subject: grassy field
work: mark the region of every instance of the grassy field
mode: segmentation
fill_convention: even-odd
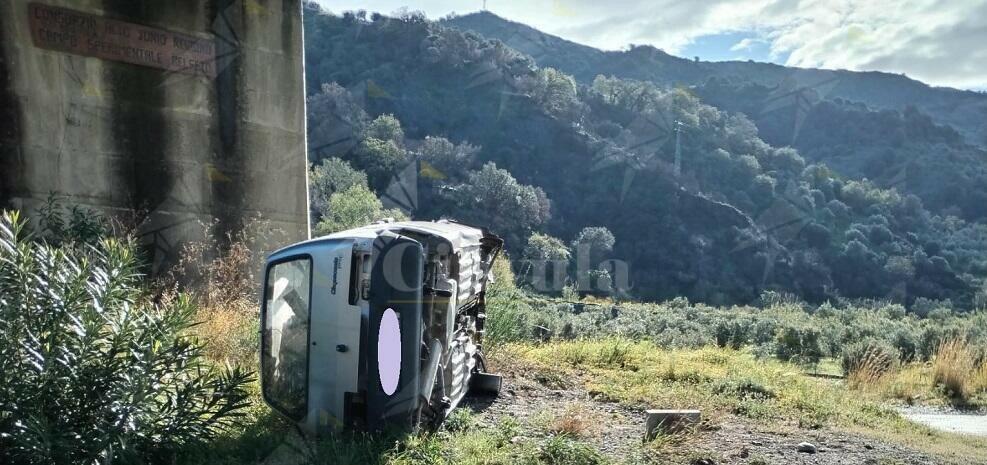
[[[508,367],[557,390],[575,382],[597,401],[612,402],[636,411],[645,408],[696,408],[704,413],[703,431],[715,431],[726,418],[795,431],[842,431],[905,447],[958,463],[987,463],[987,439],[936,432],[903,419],[893,407],[898,404],[980,407],[987,405],[987,366],[976,343],[951,343],[923,349],[918,343],[910,359],[902,356],[892,337],[882,341],[896,351],[890,362],[868,350],[847,367],[847,353],[838,349],[844,338],[878,336],[883,324],[921,340],[933,334],[974,334],[982,314],[971,316],[941,315],[937,322],[900,314],[894,306],[809,311],[797,302],[777,302],[766,307],[713,308],[676,301],[660,304],[630,304],[590,298],[573,303],[526,293],[514,287],[508,271],[502,267],[489,297],[488,350],[493,366]],[[349,434],[312,441],[302,439],[294,427],[271,412],[261,401],[257,383],[244,427],[229,432],[223,439],[184,452],[181,463],[438,464],[583,464],[651,462],[666,449],[680,449],[690,438],[661,436],[651,444],[637,443],[629,457],[606,457],[580,434],[592,422],[597,429],[607,429],[606,420],[584,418],[576,404],[559,412],[541,412],[524,421],[508,415],[480,422],[468,408],[458,409],[440,432],[399,437]],[[256,363],[257,321],[251,305],[203,305],[197,334],[207,343],[207,354],[216,362]],[[790,339],[790,328],[797,328],[794,344]]]
[[[615,402],[633,409],[655,407],[700,409],[704,416],[703,431],[715,431],[723,419],[738,417],[757,425],[801,431],[828,430],[846,431],[923,452],[956,463],[987,463],[987,439],[936,432],[903,419],[888,403],[885,391],[852,389],[842,380],[809,376],[802,367],[774,360],[759,360],[748,350],[711,347],[696,349],[662,349],[649,342],[614,339],[507,344],[493,351],[492,366],[511,366],[513,371],[521,371],[547,385],[558,388],[578,382],[598,401]],[[214,443],[186,452],[181,463],[439,464],[444,463],[485,464],[575,464],[640,463],[681,444],[693,431],[671,437],[661,436],[651,444],[641,443],[635,454],[624,461],[606,457],[581,437],[581,432],[590,426],[606,430],[606,419],[584,418],[577,403],[565,411],[536,413],[525,423],[508,416],[498,417],[495,424],[480,424],[468,408],[458,409],[440,432],[402,437],[350,434],[313,441],[302,440],[293,427],[270,412],[256,394],[247,426]]]
[[[829,428],[854,432],[961,462],[987,463],[987,439],[937,432],[907,421],[886,403],[886,392],[850,389],[844,381],[810,376],[799,366],[774,360],[757,359],[749,350],[709,347],[698,349],[662,349],[649,342],[619,340],[570,341],[536,345],[514,345],[503,348],[504,353],[498,356],[528,362],[527,370],[540,372],[558,379],[580,379],[596,397],[640,408],[654,407],[699,409],[704,412],[705,428],[716,428],[717,419],[733,414],[763,424],[784,425],[800,429]]]

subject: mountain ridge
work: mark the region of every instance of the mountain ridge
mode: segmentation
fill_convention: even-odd
[[[903,75],[879,71],[860,71],[802,68],[752,61],[697,61],[675,56],[649,45],[638,45],[624,51],[606,51],[546,33],[527,25],[506,19],[488,11],[444,18],[439,24],[475,32],[489,39],[499,40],[508,46],[532,57],[539,66],[555,68],[574,76],[580,83],[589,83],[599,74],[629,79],[644,80],[666,85],[703,85],[710,77],[715,77],[770,86],[786,84],[797,88],[813,90],[825,99],[841,98],[866,104],[874,110],[891,109],[901,111],[912,105],[933,117],[938,123],[952,126],[962,134],[968,143],[987,147],[987,95],[975,91],[933,86]]]
[[[400,167],[417,159],[427,161],[449,177],[419,182],[416,218],[451,218],[488,224],[509,241],[509,251],[520,258],[542,233],[552,235],[560,245],[574,239],[584,228],[605,227],[616,238],[611,257],[623,259],[633,297],[662,300],[679,296],[708,303],[754,302],[763,291],[793,292],[812,302],[846,298],[886,299],[922,307],[922,299],[949,300],[966,309],[987,298],[980,292],[987,267],[987,226],[925,209],[921,198],[867,180],[872,176],[845,176],[800,155],[796,148],[770,144],[759,137],[755,121],[736,111],[722,111],[702,101],[702,89],[662,86],[646,81],[601,77],[587,85],[497,41],[432,22],[417,14],[397,17],[346,15],[339,17],[306,10],[306,69],[309,86],[309,140],[317,149],[312,162],[334,157],[368,173],[378,194]],[[854,145],[861,134],[875,140],[874,155],[900,152],[902,147],[920,151],[942,177],[963,175],[962,164],[944,165],[927,146],[954,142],[955,130],[938,128],[922,114],[890,112],[885,119],[862,109],[857,117],[872,126],[820,126],[804,133],[827,146]],[[817,104],[826,120],[841,119],[853,109]],[[735,104],[765,100],[757,94],[772,89],[754,88],[737,93]],[[763,121],[778,127],[800,118],[783,114],[789,104]],[[418,149],[442,138],[453,152],[429,154]],[[524,199],[537,205],[537,211],[520,204],[510,208],[490,199]],[[470,185],[490,179],[488,197]],[[930,171],[926,163],[904,173],[904,178]],[[894,145],[879,138],[884,134],[906,134]],[[639,53],[665,58],[653,49],[638,49]],[[828,159],[830,153],[813,153],[811,158]]]

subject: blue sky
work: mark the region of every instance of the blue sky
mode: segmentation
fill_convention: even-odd
[[[713,61],[750,59],[794,66],[900,73],[933,85],[972,89],[987,89],[987,16],[987,0],[607,0],[487,0],[487,8],[498,15],[576,42],[608,50],[620,50],[631,44],[649,44],[679,56]],[[316,0],[332,12],[362,9],[388,14],[402,8],[421,11],[434,20],[452,13],[465,14],[482,9],[484,0]]]
[[[783,64],[788,57],[787,53],[775,55],[771,53],[770,43],[759,38],[757,34],[749,31],[743,32],[733,31],[699,36],[694,38],[691,42],[682,47],[677,55],[689,58],[698,56],[701,60],[710,61],[750,60]]]

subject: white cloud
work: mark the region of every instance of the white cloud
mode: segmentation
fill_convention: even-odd
[[[730,49],[732,51],[741,51],[750,50],[756,42],[760,41],[750,38],[745,38],[733,45]]]
[[[858,70],[876,70],[899,73],[933,84],[968,88],[987,87],[987,0],[707,0],[687,2],[676,0],[513,0],[488,0],[488,8],[495,13],[577,42],[609,50],[621,49],[630,44],[650,44],[676,54],[697,38],[706,35],[740,31],[753,33],[758,39],[738,42],[731,50],[744,50],[759,39],[768,44],[773,56],[787,56],[787,65]],[[483,0],[468,2],[449,0],[320,0],[334,11],[359,8],[388,12],[405,5],[425,12],[431,17],[442,16],[454,10],[464,13],[478,9]]]
[[[774,52],[790,52],[787,64],[795,66],[874,70],[902,73],[932,84],[962,87],[978,87],[987,83],[987,1],[978,0],[969,2],[907,1],[886,5],[870,2],[830,10],[827,5],[815,5],[812,11],[823,12],[828,10],[831,14],[813,19],[810,12],[803,12],[793,21],[779,24],[770,32]]]

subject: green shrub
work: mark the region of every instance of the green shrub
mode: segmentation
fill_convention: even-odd
[[[734,319],[729,321],[721,320],[717,322],[714,331],[717,346],[722,347],[729,347],[737,349],[746,345],[749,341],[752,328],[750,321]]]
[[[751,399],[760,400],[772,399],[777,396],[773,391],[762,384],[749,378],[741,379],[725,379],[716,383],[713,387],[713,392],[716,394],[731,396],[741,400],[747,400]]]
[[[775,354],[780,360],[806,364],[817,364],[824,353],[820,341],[821,334],[819,330],[806,326],[787,326],[780,329],[776,337]]]
[[[486,311],[487,318],[484,327],[484,341],[486,346],[494,346],[505,343],[525,341],[532,338],[530,318],[532,312],[529,305],[521,299],[517,293],[502,294],[495,298],[491,298]]]
[[[907,361],[915,360],[920,354],[920,343],[914,332],[905,328],[901,328],[894,332],[892,337],[891,342],[898,352],[902,360]]]
[[[205,364],[201,346],[189,336],[196,309],[186,295],[155,304],[142,289],[132,246],[123,241],[104,239],[95,245],[53,246],[30,237],[16,213],[5,213],[0,220],[0,464],[36,463],[61,464],[126,462],[163,463],[180,447],[216,436],[239,418],[248,398],[247,386],[253,375],[235,367],[218,371]]]
[[[59,245],[76,243],[93,245],[99,242],[106,232],[105,222],[102,216],[91,211],[78,206],[67,207],[62,203],[63,199],[54,195],[50,195],[38,211],[37,222],[40,227],[38,232],[40,237],[50,244],[57,246]]]

